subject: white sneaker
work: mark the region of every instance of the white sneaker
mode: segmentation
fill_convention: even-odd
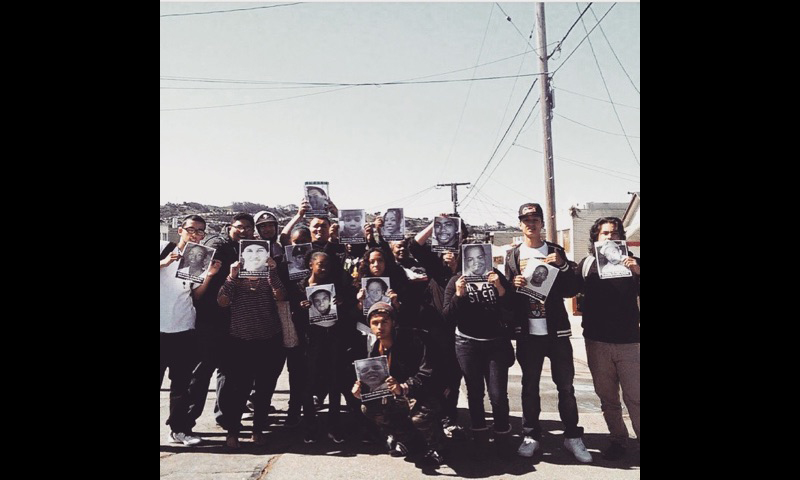
[[[536,440],[529,436],[525,436],[523,442],[519,447],[517,453],[519,456],[526,457],[532,457],[537,449],[538,450],[540,446],[540,442]]]
[[[202,438],[198,437],[179,432],[170,432],[170,439],[171,443],[181,443],[186,446],[193,446],[202,443]]]
[[[592,456],[587,450],[581,438],[566,438],[564,441],[564,447],[573,454],[578,461],[584,463],[588,463],[593,461]]]

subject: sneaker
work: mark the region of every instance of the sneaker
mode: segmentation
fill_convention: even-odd
[[[613,441],[603,452],[603,459],[614,461],[619,460],[625,456],[626,452],[626,448],[622,445]]]
[[[540,446],[540,442],[530,436],[525,436],[522,443],[519,447],[517,451],[517,455],[524,457],[532,457],[537,449],[538,450]]]
[[[233,449],[238,449],[240,448],[240,444],[237,435],[229,434],[226,438],[226,446]]]
[[[444,462],[444,460],[440,453],[433,449],[429,449],[423,458],[423,462],[436,467],[441,466]]]
[[[252,439],[253,443],[257,445],[262,446],[267,444],[267,438],[265,434],[261,432],[254,432],[252,435]]]
[[[406,446],[401,442],[394,442],[394,447],[390,453],[392,457],[406,457],[408,454],[408,450]]]
[[[339,444],[344,442],[344,439],[337,433],[333,432],[329,432],[328,434],[328,438],[335,442],[333,443]]]
[[[199,437],[180,432],[170,432],[170,443],[182,444],[186,446],[194,446],[202,443],[202,439]]]
[[[458,425],[448,425],[443,428],[444,435],[448,438],[455,439],[462,439],[467,438],[463,428]]]
[[[295,427],[299,425],[302,421],[300,412],[290,412],[287,416],[284,426],[289,427]]]
[[[592,456],[587,450],[581,438],[566,438],[564,441],[564,447],[573,454],[578,461],[584,463],[588,463],[593,461]]]

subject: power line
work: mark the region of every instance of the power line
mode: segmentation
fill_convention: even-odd
[[[471,82],[469,86],[457,125],[445,162],[439,172],[437,178],[441,178],[443,174],[449,166],[453,148],[456,142],[465,111],[469,100],[473,84]],[[482,55],[483,49],[488,32],[489,27],[491,23],[492,14],[494,10],[494,6],[491,7],[484,34],[476,62],[480,62],[480,58]],[[477,65],[473,70],[472,76],[474,78],[477,67]]]
[[[511,18],[503,9],[499,4],[495,2],[495,4],[501,11],[506,17],[507,21],[512,24],[512,25],[519,34],[525,41],[527,45],[531,48],[531,50],[535,51],[534,47],[530,45],[530,44],[524,35],[514,23],[511,19]]]
[[[600,166],[574,160],[561,156],[554,156],[554,158],[584,168],[600,173],[625,180],[639,182],[635,178],[635,175],[617,171]],[[544,153],[542,151],[519,144],[514,144],[514,146],[540,153]],[[612,172],[631,177],[634,177],[634,179],[624,178],[607,172]]]
[[[209,11],[203,12],[194,12],[186,13],[168,14],[160,15],[161,18],[168,17],[184,16],[226,13],[242,11],[264,9],[274,8],[279,7],[297,5],[305,2],[296,2],[296,3],[273,5],[269,6],[265,6],[245,8],[224,10]]]
[[[607,43],[612,53],[623,71],[631,83],[634,89],[639,93],[640,92],[636,85],[633,81],[620,60],[616,54],[602,27],[600,27],[600,31]],[[597,18],[592,9],[592,14],[597,21]]]
[[[581,19],[584,14],[591,6],[593,2],[590,2],[584,10],[570,27],[562,39],[558,43],[558,44],[548,56],[548,60],[557,52],[561,50],[561,46],[564,41],[569,35],[577,23]]]
[[[190,107],[166,109],[160,109],[161,112],[174,111],[180,111],[195,110],[219,108],[242,106],[270,103],[304,97],[330,93],[353,87],[343,87],[341,88],[333,89],[324,91],[295,96],[269,100],[234,104],[229,104],[194,107]]]
[[[564,119],[590,129],[600,132],[616,136],[627,136],[631,138],[641,138],[637,136],[629,135],[610,132],[586,125],[580,122],[574,120],[562,115],[555,113],[555,115],[560,117]]]
[[[552,72],[551,77],[555,75],[566,63],[577,50],[580,46],[588,37],[595,28],[597,28],[603,20],[614,7],[616,4],[615,2],[606,12],[592,29],[587,34],[579,43],[568,56],[567,58],[562,61],[558,68]]]
[[[631,144],[620,117],[619,116],[615,106],[613,104],[613,100],[598,60],[595,53],[592,42],[588,38],[589,32],[582,20],[582,24],[587,33],[587,37],[592,55],[594,59],[609,99],[612,103],[612,108],[614,112],[625,138],[637,164],[641,164],[638,159]]]
[[[599,101],[606,103],[610,103],[619,106],[631,108],[639,110],[640,107],[633,106],[619,103],[615,102],[611,102],[608,100],[595,97],[579,93],[568,90],[561,87],[554,87],[556,90],[572,94]]]
[[[435,189],[435,186],[431,186],[419,191],[392,201],[382,203],[369,208],[369,210],[378,210],[387,205],[392,205],[392,204],[396,205],[407,199],[423,194],[427,191]]]
[[[528,74],[523,74],[500,76],[469,78],[438,80],[414,81],[365,82],[353,83],[325,82],[288,82],[254,81],[227,80],[219,79],[181,79],[177,77],[171,78],[162,76],[161,80],[174,81],[183,81],[219,83],[270,84],[300,85],[309,86],[334,86],[351,87],[374,86],[385,86],[402,85],[425,84],[450,83],[492,80],[507,79],[536,76],[541,73],[532,73]]]

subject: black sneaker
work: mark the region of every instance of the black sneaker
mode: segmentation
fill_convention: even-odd
[[[607,460],[614,461],[622,459],[626,453],[626,448],[620,444],[613,441],[603,452],[603,458]]]
[[[390,453],[392,457],[406,457],[408,454],[408,450],[406,446],[401,442],[394,442],[394,447]]]
[[[429,449],[423,458],[423,462],[436,467],[441,466],[444,462],[442,455],[433,449]]]
[[[298,426],[301,422],[301,414],[298,412],[289,412],[285,421],[285,426],[290,428]]]

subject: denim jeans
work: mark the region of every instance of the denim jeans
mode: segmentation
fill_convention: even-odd
[[[494,431],[499,432],[507,432],[510,428],[509,420],[508,381],[508,370],[514,362],[514,354],[510,339],[504,338],[486,341],[471,340],[456,334],[455,349],[459,365],[462,371],[467,389],[467,396],[472,429],[479,430],[486,428],[484,404],[484,393],[485,381],[487,382],[494,421]]]
[[[628,411],[637,439],[640,438],[639,422],[640,416],[640,343],[624,344],[613,344],[585,339],[588,364],[592,375],[595,391],[601,401],[601,408],[611,436],[611,441],[624,446],[628,439],[628,431],[623,420],[620,398],[620,386],[622,390],[622,396]]]
[[[569,337],[552,337],[548,335],[523,335],[517,341],[517,359],[522,370],[522,392],[521,396],[523,411],[523,433],[537,439],[541,438],[541,429],[539,418],[541,411],[541,401],[539,393],[539,387],[544,358],[550,358],[552,378],[557,388],[558,396],[558,408],[566,438],[580,438],[583,434],[583,428],[578,426],[578,412],[573,383],[575,372],[573,360],[573,350]]]

